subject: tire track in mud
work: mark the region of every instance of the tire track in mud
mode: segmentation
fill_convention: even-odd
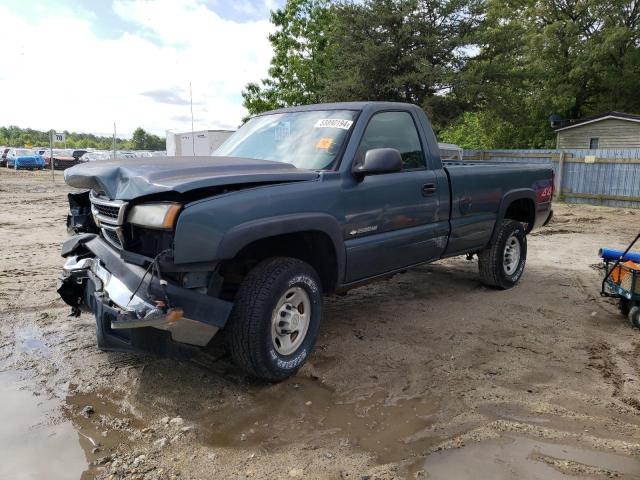
[[[612,387],[612,391],[611,395],[613,399],[618,401],[635,411],[635,413],[640,413],[640,390],[637,385],[638,383],[638,374],[640,367],[637,356],[640,351],[640,344],[635,343],[635,347],[631,350],[623,350],[619,348],[615,350],[606,342],[602,341],[593,345],[587,347],[590,363],[587,365],[599,370],[602,376]]]

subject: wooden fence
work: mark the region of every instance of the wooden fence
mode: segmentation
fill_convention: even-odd
[[[558,200],[576,203],[640,208],[640,149],[573,149],[561,150],[549,149],[547,150],[494,150],[480,151],[468,150],[464,152],[464,159],[468,160],[513,163],[522,163],[547,164],[553,167],[556,177],[556,192]]]

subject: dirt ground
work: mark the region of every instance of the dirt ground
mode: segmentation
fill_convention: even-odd
[[[143,479],[194,478],[471,479],[640,478],[640,332],[631,328],[612,301],[599,297],[598,247],[624,247],[638,231],[640,210],[557,204],[552,224],[529,236],[527,269],[521,283],[510,291],[494,291],[479,285],[476,262],[458,258],[423,267],[389,280],[352,291],[347,296],[327,298],[318,347],[296,377],[279,384],[261,384],[247,378],[224,359],[202,354],[188,363],[97,350],[94,320],[88,313],[74,319],[54,290],[61,265],[60,244],[65,238],[66,188],[58,171],[53,185],[50,172],[16,172],[2,168],[0,174],[0,419],[0,478],[139,478]]]

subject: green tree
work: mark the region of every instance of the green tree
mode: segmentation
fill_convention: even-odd
[[[251,115],[279,107],[315,103],[321,100],[321,94],[328,72],[332,67],[328,34],[336,18],[330,0],[288,0],[283,7],[272,12],[271,21],[277,29],[268,37],[274,51],[267,77],[258,83],[249,83],[242,92],[243,104]]]
[[[146,149],[147,134],[145,130],[139,127],[134,130],[131,141],[132,149],[137,150],[142,150]]]
[[[456,92],[483,115],[479,117],[483,130],[491,133],[489,148],[537,148],[554,146],[554,133],[549,126],[548,117],[554,112],[569,120],[610,110],[640,111],[640,99],[636,94],[640,69],[639,45],[640,5],[634,0],[487,0],[486,16],[477,38],[480,53],[468,63],[461,76],[464,87]],[[506,124],[512,128],[506,130],[499,127]]]
[[[333,100],[381,100],[411,102],[419,105],[426,109],[437,126],[444,124],[461,113],[464,106],[452,92],[458,88],[458,73],[467,61],[468,48],[479,25],[482,6],[481,0],[367,0],[362,3],[347,3],[340,6],[336,15],[337,24],[330,34],[331,42],[340,51],[334,52],[334,66],[323,94]]]

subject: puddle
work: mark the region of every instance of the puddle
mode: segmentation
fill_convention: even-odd
[[[404,459],[412,455],[421,455],[430,446],[439,442],[440,438],[419,436],[418,434],[433,423],[433,415],[438,409],[438,402],[428,398],[403,399],[393,403],[387,403],[384,393],[378,392],[368,398],[348,403],[342,403],[334,392],[316,380],[296,378],[276,385],[258,388],[252,391],[249,402],[225,407],[202,415],[196,419],[205,433],[205,442],[217,446],[245,448],[250,446],[267,450],[280,446],[307,440],[319,432],[334,435],[337,441],[373,453],[382,462],[390,462]]]
[[[13,480],[43,478],[50,480],[79,479],[87,466],[87,460],[78,440],[78,435],[71,422],[56,418],[56,402],[33,394],[29,391],[21,388],[23,384],[14,372],[1,372],[0,377],[0,397],[2,404],[0,411],[0,450],[2,457],[0,464],[0,478]]]
[[[578,476],[585,477],[616,477],[620,474],[637,478],[640,471],[640,461],[635,459],[615,454],[597,451],[520,436],[507,436],[497,439],[473,443],[459,449],[447,450],[435,453],[427,457],[423,465],[428,480],[449,479],[464,480],[468,479],[489,478],[493,480],[563,480],[574,479]]]
[[[23,352],[38,351],[46,355],[50,354],[50,349],[38,328],[24,328],[22,329],[17,329],[14,334],[15,345],[18,352]]]

